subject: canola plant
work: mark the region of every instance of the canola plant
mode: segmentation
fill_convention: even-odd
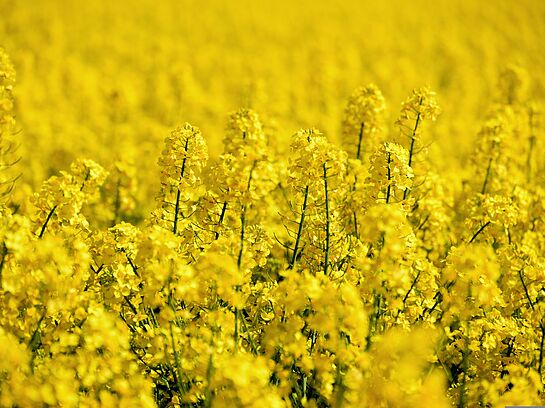
[[[106,2],[0,0],[0,405],[8,407],[78,406],[133,407],[492,407],[545,404],[545,146],[543,118],[545,53],[540,39],[545,38],[545,2],[526,0],[488,3],[463,0],[254,2],[246,0]]]

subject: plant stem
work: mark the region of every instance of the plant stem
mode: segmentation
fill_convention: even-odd
[[[298,228],[298,231],[294,248],[292,258],[288,267],[288,269],[293,269],[296,262],[297,256],[302,235],[304,222],[308,199],[309,189],[308,184],[305,188],[304,199],[304,203],[303,201],[301,216]]]
[[[413,157],[414,153],[414,149],[415,145],[416,135],[420,121],[421,115],[420,111],[418,111],[414,127],[411,138],[411,142],[409,154],[409,158],[408,165],[411,166],[412,164]],[[422,106],[423,98],[421,97],[419,101],[419,107]]]
[[[244,242],[246,222],[246,212],[247,206],[243,203],[241,210],[241,225],[240,244],[240,248],[237,261],[237,265],[240,270],[242,261]],[[258,161],[254,161],[250,170],[247,185],[247,193],[249,194],[250,191],[253,172]]]
[[[422,271],[420,270],[414,279],[409,289],[403,299],[403,304],[405,304],[405,303],[416,284]]]
[[[242,261],[243,252],[244,244],[245,231],[246,219],[246,205],[242,205],[241,218],[241,223],[240,244],[240,248],[237,261],[237,265],[238,269],[240,269]]]
[[[380,315],[381,299],[381,295],[375,292],[374,295],[373,308],[373,312],[370,316],[370,320],[369,329],[367,337],[366,352],[370,349],[372,342],[372,336],[376,333],[377,329],[378,322]]]
[[[360,128],[358,140],[357,151],[356,158],[359,160],[361,156],[361,148],[362,144],[363,134],[365,124],[366,123],[362,122]]]
[[[392,153],[388,152],[387,159],[387,175],[388,183],[386,199],[386,203],[389,203],[390,199],[391,191],[391,186],[390,182],[391,178],[391,170],[390,166],[391,162],[391,154]]]
[[[234,326],[234,352],[237,353],[238,349],[238,336],[239,338],[238,329],[238,309],[236,306],[234,309],[234,319],[235,317]]]
[[[245,319],[244,316],[241,316],[241,320],[244,330],[246,333],[248,339],[248,343],[249,343],[253,354],[256,355],[258,354],[258,350],[257,346],[255,342],[252,338],[249,332],[249,329]]]
[[[472,237],[469,242],[471,244],[478,236],[487,226],[491,224],[491,221],[487,221],[486,223],[482,225],[479,229]]]
[[[486,172],[485,177],[481,191],[481,194],[485,194],[489,178],[491,172],[492,158],[490,158],[488,164]]]
[[[57,205],[55,205],[50,211],[43,225],[42,226],[39,236],[40,240],[42,238],[46,230],[46,228],[57,207]]]
[[[542,378],[543,365],[543,361],[545,341],[545,324],[541,320],[539,324],[541,333],[540,348],[538,364],[538,371],[540,375],[540,378]],[[531,298],[522,273],[524,269],[518,270],[518,275],[523,287],[525,295],[532,310],[535,311],[534,302],[532,302]]]
[[[326,226],[326,246],[325,251],[324,270],[324,274],[327,275],[328,271],[329,264],[330,248],[330,221],[329,204],[328,189],[327,176],[327,172],[326,163],[323,163],[323,173],[325,196],[325,204]]]
[[[44,319],[46,314],[46,310],[45,309],[38,321],[35,329],[33,333],[29,342],[29,346],[33,352],[37,350],[39,344],[36,344],[38,341],[39,332],[41,324]]]
[[[538,371],[543,382],[543,358],[544,354],[545,336],[545,326],[542,320],[539,325],[540,325],[541,335],[540,347],[539,358],[538,367]]]
[[[410,168],[412,165],[414,153],[416,139],[416,135],[420,121],[421,115],[420,111],[418,111],[415,123],[415,125],[412,132],[411,138],[411,142],[409,152],[409,159],[408,164]],[[406,199],[409,193],[409,188],[406,188],[404,192],[403,199]],[[422,106],[423,99],[421,98],[420,97],[419,103],[419,107]]]
[[[175,207],[174,222],[173,229],[173,233],[176,234],[177,232],[179,213],[180,207],[180,203],[181,193],[180,188],[178,185]],[[185,172],[185,168],[187,157],[189,138],[186,138],[184,149],[185,154],[183,159],[182,164],[180,175],[180,182],[182,178],[183,179]]]
[[[225,215],[227,207],[227,201],[224,201],[218,222],[218,226],[221,226],[225,217]],[[215,233],[215,239],[218,239],[220,234],[217,230]]]
[[[357,220],[357,216],[355,210],[353,213],[354,229],[354,233],[355,237],[359,239],[358,227]]]
[[[140,276],[138,272],[138,268],[134,263],[132,260],[125,251],[122,252],[125,252],[126,258],[128,262],[131,267],[132,270],[137,277],[141,277]]]
[[[0,266],[0,289],[2,289],[2,274],[6,258],[7,254],[7,248],[5,244],[6,243],[2,243],[1,250],[0,248],[1,253]]]

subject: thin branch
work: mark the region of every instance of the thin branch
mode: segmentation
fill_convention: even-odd
[[[180,202],[181,192],[179,187],[178,185],[177,192],[177,193],[174,218],[173,229],[173,233],[177,235],[178,220],[179,216]],[[183,179],[185,173],[185,169],[187,158],[187,154],[188,148],[189,138],[186,138],[184,149],[185,154],[183,159],[181,171],[180,176],[180,182],[182,178]]]
[[[411,167],[413,162],[414,150],[415,146],[416,136],[417,130],[420,122],[421,114],[420,110],[418,110],[414,112],[418,114],[417,115],[414,128],[413,127],[411,138],[411,142],[409,152],[409,159],[408,163],[409,167]],[[409,188],[406,188],[404,192],[403,199],[406,199],[409,193]],[[421,97],[419,101],[419,107],[422,106],[423,98]]]
[[[288,269],[293,269],[296,261],[299,247],[303,231],[303,227],[304,223],[306,210],[307,206],[309,191],[309,186],[307,185],[305,189],[304,200],[302,208],[301,216],[299,224],[297,236],[293,253],[292,258],[288,267]]]
[[[326,227],[326,245],[325,249],[324,270],[324,274],[327,275],[328,271],[329,264],[330,248],[330,221],[329,204],[328,189],[327,176],[327,172],[326,163],[323,163],[323,174],[325,197],[325,205]]]
[[[221,212],[218,222],[218,226],[221,226],[223,222],[225,215],[227,207],[227,201],[224,201]],[[215,233],[215,239],[218,239],[220,234],[217,230]]]
[[[40,240],[42,238],[45,232],[47,226],[57,207],[57,205],[55,205],[50,211],[43,225],[42,226],[39,236]]]
[[[478,236],[487,226],[491,224],[491,221],[487,221],[486,223],[482,225],[479,229],[472,237],[469,242],[469,244],[473,243],[474,241]]]
[[[492,162],[492,158],[490,158],[488,164],[486,172],[485,177],[481,191],[481,194],[485,194],[487,186],[491,171]]]
[[[366,123],[362,122],[360,128],[358,140],[357,151],[356,157],[359,161],[361,154],[361,148],[363,136],[363,133],[365,124]]]
[[[386,199],[386,203],[389,203],[390,199],[391,191],[391,183],[390,185],[391,177],[391,166],[390,168],[391,160],[391,154],[392,153],[388,152],[387,161],[387,175],[388,183]]]

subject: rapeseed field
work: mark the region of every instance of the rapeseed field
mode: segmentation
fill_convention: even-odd
[[[136,1],[0,0],[0,407],[496,407],[545,404],[545,81],[545,2],[533,0],[308,1],[192,0]]]

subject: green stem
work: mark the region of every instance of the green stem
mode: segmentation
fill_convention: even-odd
[[[178,218],[179,218],[180,204],[181,193],[178,187],[177,193],[175,207],[175,211],[173,225],[173,234],[177,234]]]
[[[492,162],[492,158],[490,158],[488,162],[488,164],[486,172],[485,177],[481,191],[481,194],[485,194],[487,186],[491,171]]]
[[[125,252],[126,258],[128,262],[131,267],[132,270],[137,277],[141,277],[140,276],[138,272],[138,268],[134,263],[127,253],[124,251],[123,250],[124,254]]]
[[[354,233],[355,237],[359,239],[358,227],[357,220],[357,216],[355,211],[353,211],[354,230]]]
[[[304,223],[306,210],[307,206],[309,191],[309,187],[308,184],[305,188],[304,200],[302,208],[301,216],[298,228],[298,231],[294,248],[292,258],[288,267],[288,269],[293,269],[296,261],[300,243],[303,231],[303,227]]]
[[[179,187],[178,185],[175,207],[174,222],[173,229],[173,233],[176,234],[177,232],[178,223],[180,206],[180,202],[181,192]],[[189,139],[188,137],[185,142],[184,151],[185,153],[184,158],[182,162],[182,166],[180,174],[180,182],[182,178],[183,179],[185,172],[185,168],[187,159],[187,155]]]
[[[369,320],[370,320],[369,329],[367,337],[366,352],[370,349],[372,343],[372,339],[377,330],[378,322],[380,316],[381,298],[381,294],[374,293],[373,309],[373,313],[370,315]]]
[[[474,241],[478,236],[487,226],[491,224],[491,221],[487,221],[486,223],[482,225],[479,229],[472,237],[469,242],[470,244],[474,242]]]
[[[246,222],[246,211],[247,207],[243,203],[241,211],[241,225],[240,244],[240,248],[238,256],[237,265],[240,270],[241,265],[243,253]],[[247,189],[248,195],[250,191],[253,172],[256,166],[257,162],[258,161],[254,161],[250,170],[247,185]]]
[[[221,226],[224,220],[226,212],[227,206],[227,201],[224,201],[220,215],[218,222],[218,226]],[[220,234],[217,230],[215,233],[215,239],[218,239]]]
[[[40,240],[42,238],[46,230],[47,226],[57,207],[57,205],[55,205],[50,211],[43,225],[42,226],[39,236]]]
[[[248,343],[249,343],[253,354],[256,355],[257,355],[258,351],[257,345],[253,339],[252,338],[249,332],[248,326],[244,317],[245,316],[241,316],[241,320],[244,330],[246,333],[248,339]]]
[[[388,183],[386,199],[386,203],[389,203],[391,194],[391,186],[390,182],[391,178],[391,166],[390,168],[391,160],[391,153],[388,152],[387,161],[387,175]]]
[[[415,278],[414,279],[409,289],[403,299],[403,304],[405,304],[405,303],[416,284],[422,271],[419,271]]]
[[[235,317],[234,326],[234,352],[237,353],[238,349],[238,340],[239,335],[238,330],[238,308],[235,307],[234,310],[234,319]]]
[[[358,221],[357,217],[356,210],[353,210],[353,214],[354,232],[354,236],[359,239],[358,226]],[[354,175],[354,182],[351,187],[351,192],[355,192],[357,188],[357,175]]]
[[[5,244],[6,243],[2,243],[1,251],[0,268],[0,289],[2,289],[2,274],[6,258],[7,254],[7,248]]]
[[[541,320],[539,324],[541,333],[540,348],[538,364],[538,371],[540,375],[540,378],[542,378],[543,365],[543,361],[545,341],[545,324]],[[518,270],[518,275],[523,287],[525,295],[532,310],[535,311],[534,302],[532,302],[527,285],[526,284],[522,273],[524,269]]]
[[[411,141],[409,153],[409,159],[408,163],[410,167],[412,164],[413,156],[414,152],[415,140],[414,133],[415,131],[416,133],[416,127],[415,130],[413,133],[413,136],[411,137]],[[421,114],[418,114],[417,119],[416,126],[418,126],[418,121],[420,116],[419,115]]]
[[[29,346],[30,348],[33,352],[37,350],[39,345],[38,343],[37,345],[40,327],[44,319],[46,314],[46,310],[45,309],[43,313],[41,316],[38,321],[38,322],[29,342]]]
[[[409,159],[409,166],[411,166],[413,153],[414,146],[415,142],[415,138],[413,137],[411,141]],[[404,190],[403,199],[406,199],[409,193],[409,189],[408,187]]]
[[[241,218],[241,224],[240,243],[240,247],[237,261],[237,265],[238,269],[240,269],[242,261],[244,245],[245,232],[246,220],[246,205],[242,205]]]
[[[411,138],[411,142],[409,152],[409,159],[408,164],[410,168],[412,165],[414,153],[416,137],[416,135],[420,121],[421,115],[420,111],[418,111],[415,123],[415,125],[412,132]],[[404,192],[403,199],[406,199],[409,193],[409,189],[407,187]],[[422,106],[423,98],[420,98],[419,103],[419,107]]]
[[[326,246],[325,251],[324,270],[324,274],[327,275],[328,271],[329,264],[330,248],[330,220],[329,205],[328,188],[327,177],[327,173],[326,162],[323,165],[323,174],[325,195],[325,199],[326,231]]]
[[[541,335],[540,348],[538,366],[538,371],[540,375],[540,378],[543,378],[543,358],[544,354],[545,336],[545,326],[543,322],[541,321],[539,325],[540,325]]]
[[[357,151],[356,157],[359,161],[361,154],[361,150],[363,135],[364,127],[365,123],[363,121],[361,124],[359,133]]]
[[[409,158],[408,165],[411,166],[412,164],[413,157],[414,153],[414,149],[415,145],[416,135],[420,121],[421,116],[421,112],[419,111],[418,111],[415,123],[411,137],[411,142],[409,154]],[[421,97],[419,101],[419,107],[421,107],[422,106],[423,98]]]
[[[524,280],[522,272],[523,272],[523,269],[522,269],[518,271],[519,278],[521,281],[524,291],[526,297],[532,310],[535,311],[534,305],[530,297],[529,292]]]

